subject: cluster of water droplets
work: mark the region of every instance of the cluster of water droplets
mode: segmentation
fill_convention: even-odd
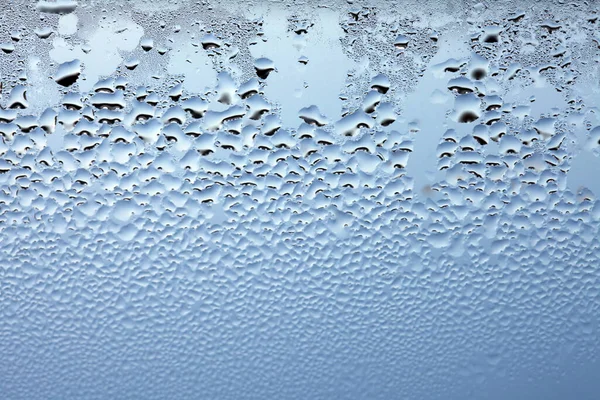
[[[304,74],[319,55],[307,57],[329,13],[319,19],[304,8],[285,14],[278,7],[241,11],[207,2],[156,5],[155,16],[139,1],[129,17],[145,30],[121,49],[112,74],[97,76],[85,39],[71,32],[74,14],[91,25],[96,12],[109,27],[115,11],[73,1],[12,5],[7,15],[23,12],[27,27],[10,26],[0,56],[5,58],[0,116],[0,391],[10,398],[271,398],[498,398],[488,388],[509,384],[540,397],[586,379],[582,369],[598,367],[600,207],[598,186],[572,186],[579,156],[595,161],[600,154],[600,111],[596,106],[598,84],[585,75],[598,70],[597,12],[572,7],[572,15],[534,8],[496,15],[481,2],[452,14],[464,17],[465,24],[426,16],[400,15],[389,3],[367,8],[350,3],[333,7],[341,36],[335,39],[348,63],[341,87],[323,87],[324,95],[339,89],[340,115],[327,114],[324,104],[303,104],[291,123],[282,116],[289,103],[269,99],[270,84],[287,67],[252,49],[268,47],[274,19],[286,14],[283,33],[293,47],[294,73]],[[48,55],[61,45],[55,35],[81,49],[80,56],[57,61]],[[315,86],[307,75],[298,97]],[[581,398],[592,398],[593,386],[579,392]],[[136,30],[131,24],[110,34]],[[43,49],[29,58],[25,48]]]

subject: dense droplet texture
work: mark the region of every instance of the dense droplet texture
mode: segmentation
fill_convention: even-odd
[[[599,13],[595,1],[481,2],[374,1],[367,6],[355,1],[305,2],[180,1],[26,1],[5,1],[0,23],[0,400],[41,399],[597,399],[600,388],[600,209]]]

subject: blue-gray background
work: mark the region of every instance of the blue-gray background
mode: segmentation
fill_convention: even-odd
[[[96,2],[64,0],[32,2],[7,1],[0,19],[1,96],[0,107],[0,399],[600,399],[600,203],[599,14],[595,2],[372,2],[260,2],[164,1]]]

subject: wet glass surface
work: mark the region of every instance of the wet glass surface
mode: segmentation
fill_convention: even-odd
[[[0,399],[597,399],[600,392],[600,11],[596,2],[381,1],[365,6],[359,2],[127,1],[61,1],[6,1],[0,25]]]

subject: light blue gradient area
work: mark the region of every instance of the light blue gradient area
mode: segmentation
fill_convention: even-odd
[[[600,396],[600,52],[600,12],[594,2],[374,2],[368,6],[350,1],[311,2],[119,1],[48,1],[6,1],[0,28],[0,400],[41,399],[488,399],[598,400]]]

